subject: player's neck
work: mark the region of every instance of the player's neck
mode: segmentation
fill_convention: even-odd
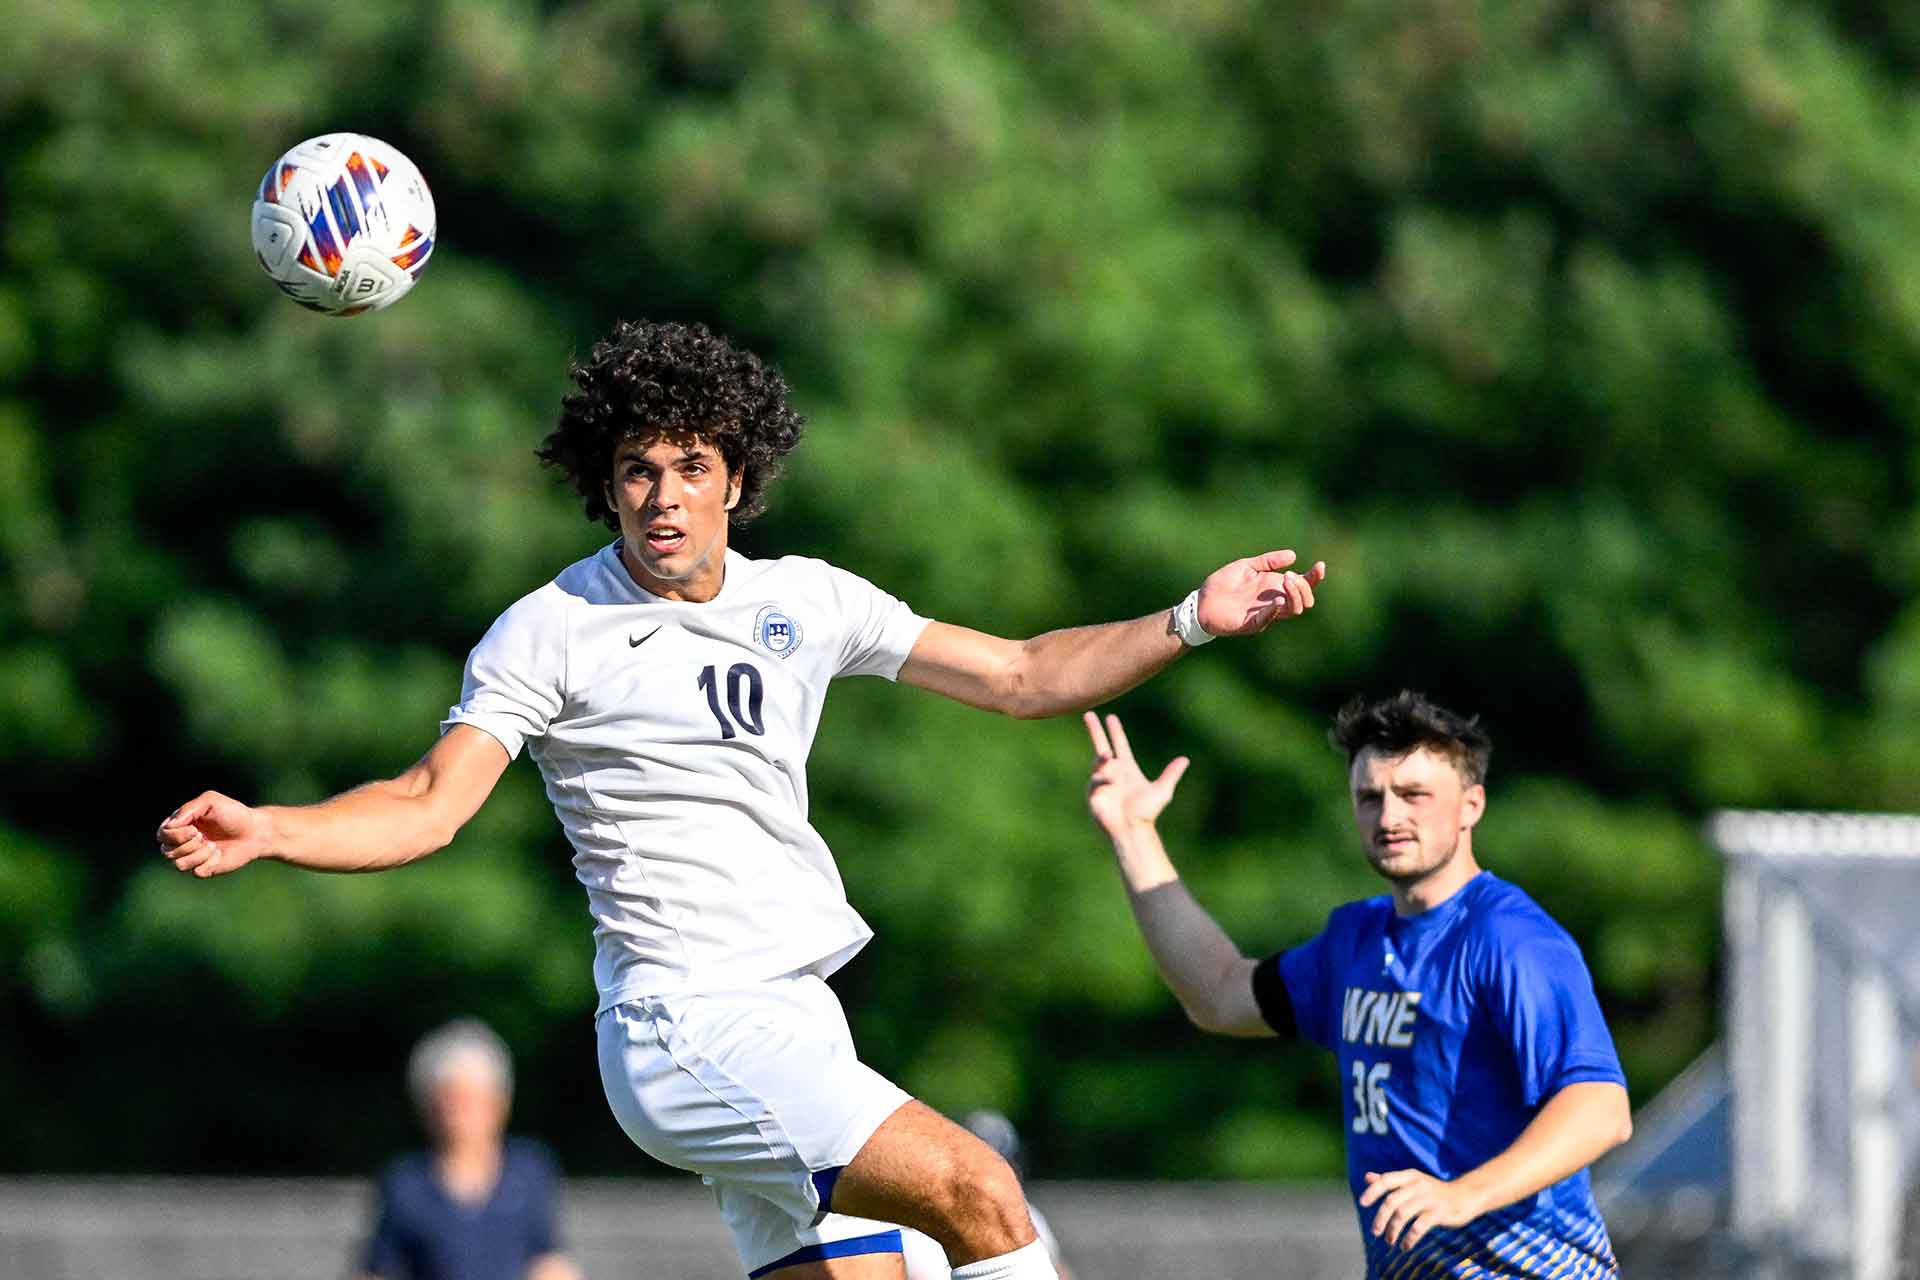
[[[662,599],[690,603],[707,603],[717,597],[724,585],[727,547],[724,541],[715,547],[700,564],[683,577],[671,579],[663,578],[648,571],[635,553],[631,542],[623,538],[620,545],[620,559],[633,582],[648,593]]]
[[[1392,884],[1392,893],[1396,915],[1406,917],[1420,914],[1442,905],[1467,885],[1480,871],[1471,846],[1469,834],[1463,834],[1454,854],[1444,863],[1418,879]]]

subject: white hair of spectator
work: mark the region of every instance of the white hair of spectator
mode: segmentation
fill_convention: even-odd
[[[492,1029],[477,1019],[463,1018],[451,1022],[422,1037],[412,1052],[408,1068],[409,1090],[417,1107],[426,1113],[436,1088],[461,1064],[471,1062],[492,1075],[504,1097],[511,1098],[513,1083],[511,1056],[504,1042]]]

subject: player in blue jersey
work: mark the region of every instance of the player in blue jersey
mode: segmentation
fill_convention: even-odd
[[[1586,1167],[1632,1131],[1624,1077],[1579,950],[1569,935],[1520,889],[1479,868],[1471,837],[1484,809],[1490,741],[1478,724],[1405,691],[1381,702],[1352,702],[1338,715],[1331,737],[1347,753],[1353,813],[1369,861],[1391,892],[1334,909],[1319,936],[1261,959],[1245,957],[1181,883],[1154,826],[1189,762],[1178,757],[1152,782],[1139,769],[1118,718],[1084,717],[1096,752],[1088,805],[1113,844],[1135,917],[1165,979],[1199,1028],[1236,1036],[1298,1035],[1335,1052],[1340,1061],[1350,1183],[1358,1208],[1370,1280],[1420,1276],[1598,1278],[1619,1274],[1607,1233],[1590,1190]]]

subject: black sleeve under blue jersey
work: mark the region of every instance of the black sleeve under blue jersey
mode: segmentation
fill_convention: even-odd
[[[1260,961],[1253,970],[1251,982],[1254,998],[1264,1020],[1278,1035],[1285,1037],[1297,1036],[1299,1032],[1293,1001],[1280,969],[1281,952],[1275,952]]]

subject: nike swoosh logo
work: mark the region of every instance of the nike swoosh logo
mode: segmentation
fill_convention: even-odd
[[[629,637],[629,642],[630,648],[636,648],[650,639],[662,629],[663,623],[641,637]]]

